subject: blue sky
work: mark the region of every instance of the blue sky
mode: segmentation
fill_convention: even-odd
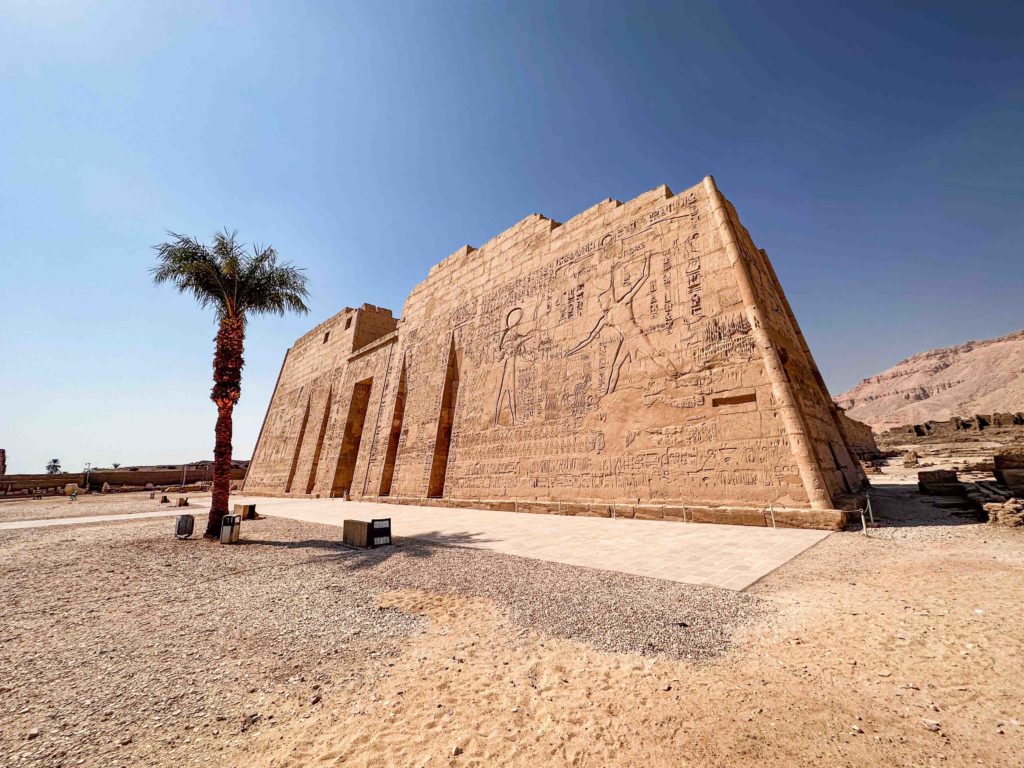
[[[3,0],[0,17],[0,446],[8,450],[9,471],[37,472],[55,455],[67,466],[191,461],[211,455],[214,412],[208,397],[214,321],[185,298],[150,284],[153,245],[170,229],[205,237],[225,225],[307,269],[314,293],[309,317],[257,319],[250,326],[242,401],[236,411],[235,456],[249,457],[284,353],[295,337],[344,306],[370,302],[396,310],[429,267],[465,243],[479,245],[533,211],[563,221],[607,196],[627,200],[664,182],[677,192],[711,173],[772,260],[833,394],[919,350],[1018,330],[1024,281],[1024,11],[995,3],[772,3],[190,2]]]

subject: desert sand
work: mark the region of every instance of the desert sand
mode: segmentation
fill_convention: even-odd
[[[22,520],[37,520],[150,512],[164,509],[169,511],[179,497],[183,497],[197,507],[209,509],[211,493],[207,492],[181,492],[159,489],[154,491],[108,494],[80,494],[74,502],[68,496],[46,496],[37,500],[21,498],[5,498],[0,501],[0,523]],[[173,509],[174,512],[195,513],[195,509]],[[162,496],[167,496],[168,504],[160,505],[159,501]],[[151,493],[156,499],[150,499]]]
[[[1019,530],[997,529],[928,505],[900,477],[875,478],[879,528],[835,534],[742,593],[538,563],[495,553],[401,541],[392,549],[359,554],[337,547],[337,530],[272,518],[251,525],[243,548],[171,539],[168,519],[0,533],[0,582],[5,597],[0,618],[0,761],[8,765],[465,766],[565,766],[1024,765],[1024,677],[1020,673],[1024,620],[1019,609],[1024,572],[1024,541]]]

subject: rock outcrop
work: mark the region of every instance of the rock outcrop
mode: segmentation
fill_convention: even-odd
[[[1024,330],[1003,337],[980,341],[970,341],[956,346],[932,350],[910,357],[881,374],[865,379],[852,389],[836,397],[836,402],[852,418],[870,424],[878,433],[896,426],[965,417],[978,413],[987,414],[1024,411]]]

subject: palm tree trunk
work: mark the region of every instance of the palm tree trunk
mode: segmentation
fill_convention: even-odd
[[[233,408],[240,396],[241,371],[244,364],[243,356],[244,342],[244,321],[236,317],[222,317],[216,339],[216,348],[214,360],[214,384],[211,397],[217,407],[218,415],[215,432],[212,500],[205,537],[218,538],[223,516],[227,514],[230,494],[233,424],[232,420]]]
[[[212,501],[205,536],[209,538],[218,538],[223,516],[228,513],[229,504],[233,423],[232,417],[233,407],[229,405],[225,407],[218,407],[218,416],[215,429],[215,444],[214,451]]]

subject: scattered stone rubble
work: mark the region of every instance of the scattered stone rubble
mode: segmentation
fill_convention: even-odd
[[[990,525],[1000,525],[1010,527],[1019,527],[1024,526],[1024,500],[1012,498],[1002,503],[996,502],[983,504],[984,511],[988,513],[988,521]]]
[[[961,482],[956,470],[931,470],[918,472],[918,487],[921,494],[940,498],[932,502],[941,508],[966,510],[972,514],[986,514],[989,524],[1016,527],[1024,525],[1024,468],[1019,469],[1006,466],[1020,460],[1024,465],[1024,456],[996,456],[996,482],[981,480],[971,483]]]

